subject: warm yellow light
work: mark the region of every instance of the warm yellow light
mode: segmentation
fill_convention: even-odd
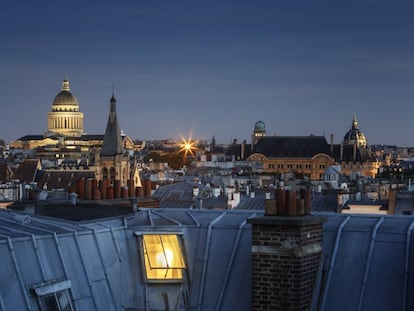
[[[157,263],[161,266],[165,267],[169,267],[173,266],[173,261],[174,255],[173,251],[169,249],[165,249],[164,251],[157,254],[156,257]]]
[[[186,142],[185,144],[184,142],[184,147],[186,151],[190,151],[192,149],[192,145],[190,143]]]
[[[194,151],[196,150],[196,145],[197,141],[192,140],[192,139],[190,135],[188,139],[186,139],[183,137],[181,137],[182,141],[180,145],[180,152],[184,152],[184,153],[185,158],[188,154],[194,155]]]
[[[146,275],[148,280],[167,280],[182,279],[183,276],[182,271],[185,267],[184,259],[177,235],[171,234],[154,234],[150,235],[142,235],[142,243],[144,251],[144,256]]]

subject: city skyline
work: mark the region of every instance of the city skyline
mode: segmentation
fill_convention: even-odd
[[[2,108],[3,121],[0,127],[0,138],[8,142],[29,134],[43,134],[47,129],[47,115],[65,77],[69,78],[72,93],[76,96],[84,116],[84,129],[89,134],[104,134],[112,88],[114,84],[120,128],[131,138],[148,140],[182,136],[208,140],[214,135],[219,143],[229,143],[234,139],[249,140],[256,120],[265,121],[267,135],[323,135],[328,139],[334,133],[334,143],[340,143],[352,124],[354,113],[369,144],[391,144],[401,146],[414,146],[412,116],[414,112],[413,99],[414,45],[413,2],[409,1],[321,1],[208,1],[156,1],[124,1],[114,4],[109,1],[91,2],[72,1],[59,3],[47,1],[40,4],[27,1],[3,4],[0,14],[0,35],[5,43],[0,49]]]

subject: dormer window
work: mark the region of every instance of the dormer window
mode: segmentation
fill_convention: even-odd
[[[186,267],[179,236],[176,234],[140,234],[140,240],[142,247],[142,252],[141,252],[144,265],[146,281],[151,282],[169,281],[171,282],[183,280],[183,272]]]
[[[71,285],[70,281],[62,281],[58,282],[49,282],[36,285],[32,287],[34,291],[37,296],[37,300],[41,311],[53,311],[57,310],[66,311],[71,311],[75,310],[71,302],[69,290],[70,290]]]

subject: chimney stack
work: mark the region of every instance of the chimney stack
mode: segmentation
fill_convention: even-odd
[[[391,189],[390,187],[388,197],[388,214],[393,215],[395,214],[395,210],[397,194],[397,190],[395,189]]]
[[[266,204],[266,215],[247,220],[252,226],[252,310],[299,311],[309,310],[322,254],[322,225],[326,218],[310,215],[309,201],[310,195],[308,190],[300,192],[300,198],[296,198],[296,191],[287,191],[277,188],[276,195],[276,200],[269,200]],[[301,217],[297,214],[306,214]],[[298,210],[298,201],[300,206]]]

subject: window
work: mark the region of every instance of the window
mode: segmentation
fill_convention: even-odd
[[[110,169],[110,174],[109,178],[112,183],[115,179],[115,169],[116,168],[112,167]]]
[[[183,269],[186,268],[180,241],[177,234],[143,234],[141,238],[142,244],[142,251],[146,277],[147,281],[166,281],[183,280]]]
[[[69,290],[71,286],[70,281],[60,281],[62,282],[47,283],[43,283],[33,287],[34,292],[36,293],[40,309],[40,310],[45,311],[71,311],[75,310],[72,305],[70,298]]]

